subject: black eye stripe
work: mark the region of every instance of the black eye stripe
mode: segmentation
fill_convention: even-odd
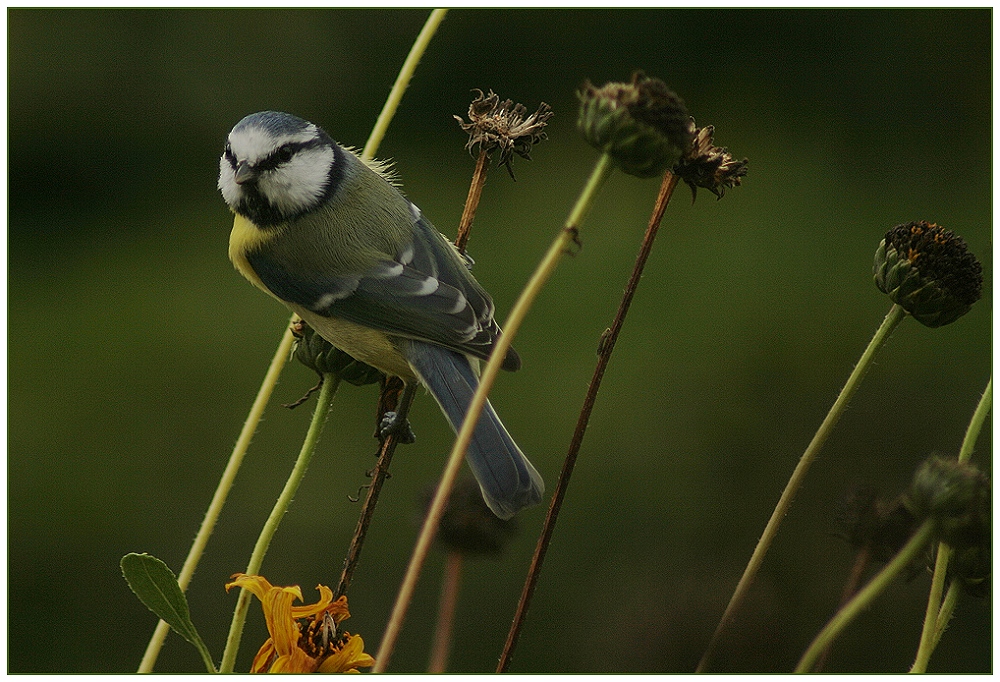
[[[282,145],[269,155],[255,165],[258,170],[270,170],[290,161],[295,154],[302,150],[316,147],[321,145],[321,141],[317,140],[312,140],[304,142],[293,142]]]

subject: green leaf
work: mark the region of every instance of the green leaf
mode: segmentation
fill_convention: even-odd
[[[191,619],[187,601],[174,574],[164,562],[148,554],[129,553],[122,558],[120,564],[124,576],[129,586],[143,604],[187,641],[197,648],[212,672],[215,670],[206,646],[200,637]]]

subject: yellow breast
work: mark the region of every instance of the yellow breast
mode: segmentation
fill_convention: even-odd
[[[236,213],[229,243],[229,256],[235,267],[243,276],[260,289],[273,296],[260,279],[247,260],[246,254],[263,243],[267,237],[266,233],[244,217]]]

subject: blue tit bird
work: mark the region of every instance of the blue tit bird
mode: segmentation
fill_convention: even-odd
[[[357,359],[410,384],[419,380],[434,397],[454,430],[462,423],[478,383],[479,360],[488,359],[500,334],[490,296],[469,272],[468,263],[458,251],[380,171],[331,139],[320,127],[287,113],[269,111],[248,115],[232,129],[220,162],[219,190],[235,215],[228,253],[237,270],[252,283],[287,306],[330,343]],[[513,440],[488,402],[477,424],[466,457],[489,507],[499,518],[510,518],[520,509],[541,502],[544,481]],[[518,370],[521,360],[512,348],[504,358],[503,369]]]

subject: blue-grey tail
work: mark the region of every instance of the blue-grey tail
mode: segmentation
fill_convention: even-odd
[[[476,426],[466,457],[488,506],[499,518],[508,519],[522,508],[540,503],[545,486],[540,475],[520,450],[508,433],[488,401]],[[435,398],[455,431],[460,427],[479,382],[468,358],[462,354],[437,346],[417,341],[407,341],[404,348],[404,355],[423,383]]]

